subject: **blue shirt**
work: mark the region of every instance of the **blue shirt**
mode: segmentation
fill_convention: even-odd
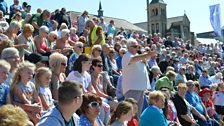
[[[139,126],[168,126],[167,120],[166,119],[162,111],[162,110],[159,109],[153,106],[149,106],[149,107],[145,109],[141,115],[140,119],[140,123]]]
[[[81,115],[80,118],[80,126],[93,126],[93,124],[83,115]],[[102,126],[102,123],[99,117],[96,118],[99,126]]]
[[[115,26],[108,25],[107,28],[107,33],[108,35],[111,34],[114,36],[116,30]]]
[[[9,92],[10,91],[9,86],[3,83],[1,83],[0,86],[0,107],[3,105],[5,105],[7,101],[7,95]]]
[[[116,61],[118,69],[122,69],[122,57],[120,56],[119,55],[116,59]]]
[[[158,65],[155,59],[150,59],[148,62],[149,69],[150,68],[152,68],[154,66],[158,66]]]
[[[199,83],[200,87],[210,87],[212,84],[212,82],[209,78],[209,76],[205,76],[201,75],[199,78]]]
[[[201,99],[197,93],[196,92],[190,93],[188,90],[185,96],[186,100],[196,109],[199,113],[204,114],[204,108],[203,108]]]

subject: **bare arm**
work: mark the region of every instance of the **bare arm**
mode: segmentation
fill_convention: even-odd
[[[204,115],[200,114],[193,106],[192,109],[192,113],[196,116],[200,118],[205,121],[206,121],[206,117],[205,119]]]
[[[35,29],[39,29],[39,25],[38,27],[37,22],[33,21],[32,24]]]
[[[181,115],[182,118],[188,122],[192,123],[196,123],[194,119],[193,120],[190,116],[186,115]]]
[[[155,55],[155,52],[151,51],[147,52],[149,53],[142,54],[132,57],[129,63],[130,64],[132,64],[142,60],[144,60],[150,57],[151,56]]]
[[[30,101],[26,98],[24,93],[22,93],[21,88],[20,90],[19,86],[16,86],[13,92],[14,92],[15,95],[18,96],[19,99],[23,102],[25,103],[23,104],[31,104],[31,101]]]
[[[48,110],[49,106],[46,101],[44,97],[42,96],[44,95],[40,95],[40,100],[41,98],[42,105],[45,110]]]

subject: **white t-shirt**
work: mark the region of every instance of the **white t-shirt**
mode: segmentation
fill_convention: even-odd
[[[224,92],[216,91],[213,95],[213,99],[215,99],[214,105],[224,106]]]
[[[124,95],[127,91],[132,90],[139,90],[143,91],[147,89],[151,89],[149,80],[148,75],[148,73],[145,64],[140,61],[136,62],[137,63],[130,64],[130,62],[131,58],[139,54],[134,55],[132,54],[128,51],[123,57],[122,62],[122,68],[123,78],[122,82],[123,92]]]
[[[77,71],[71,71],[67,77],[66,80],[77,81],[81,83],[85,91],[87,92],[87,90],[91,82],[91,77],[89,73],[87,72],[84,73],[84,76],[83,76]]]

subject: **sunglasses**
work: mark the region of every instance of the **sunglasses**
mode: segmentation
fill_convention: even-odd
[[[126,52],[121,52],[121,54],[126,54]]]
[[[76,46],[79,48],[83,48],[83,46]]]
[[[58,39],[56,38],[58,37],[54,37],[54,40]]]
[[[67,63],[61,63],[61,65],[66,66],[67,66]]]
[[[95,66],[99,67],[103,67],[103,64],[98,64]]]
[[[98,50],[96,51],[101,52],[103,50]]]
[[[102,105],[98,102],[95,101],[91,102],[87,105],[91,108],[93,108],[101,106]]]
[[[112,51],[113,52],[109,52],[112,54],[116,53]]]
[[[135,45],[133,46],[130,47],[136,48],[139,46]]]

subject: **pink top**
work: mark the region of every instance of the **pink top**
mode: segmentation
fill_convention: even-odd
[[[46,42],[40,41],[40,49],[42,49],[46,51],[47,50],[47,46]]]

